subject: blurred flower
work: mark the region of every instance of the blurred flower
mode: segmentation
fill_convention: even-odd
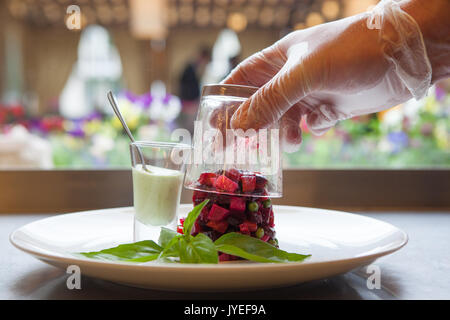
[[[435,85],[435,94],[436,100],[441,101],[445,100],[446,94],[445,90],[438,85]]]
[[[66,122],[67,126],[66,127],[66,132],[73,137],[78,138],[83,138],[85,137],[85,133],[83,129],[83,122],[80,120],[73,120],[75,121]]]
[[[23,107],[20,105],[13,105],[11,106],[10,107],[10,111],[14,117],[15,116],[16,118],[23,117],[25,115],[25,111]]]
[[[91,154],[100,159],[105,159],[106,155],[107,152],[112,150],[114,147],[114,140],[111,138],[104,135],[99,134],[95,134],[92,138],[92,144],[90,148],[89,149],[91,153]]]
[[[449,150],[450,146],[450,134],[449,129],[445,122],[446,121],[438,121],[436,124],[434,131],[434,135],[435,135],[438,147],[444,150]]]
[[[403,118],[403,107],[401,104],[394,107],[384,111],[378,113],[379,120],[381,121],[381,126],[386,130],[388,130],[388,128],[395,128],[399,129],[401,127]]]
[[[424,107],[425,111],[429,112],[433,114],[437,112],[438,110],[438,104],[434,96],[429,96],[425,98],[425,105]]]
[[[397,152],[404,148],[408,145],[408,140],[409,140],[408,136],[405,132],[401,131],[396,131],[398,132],[392,132],[388,133],[387,138],[390,143],[391,143],[392,147],[392,152],[396,153]]]
[[[420,131],[423,136],[430,136],[433,132],[434,127],[432,123],[428,122],[426,122],[421,126]]]
[[[101,130],[102,125],[102,121],[100,120],[94,119],[96,120],[87,121],[83,123],[83,128],[84,132],[88,135],[92,135],[96,133]]]
[[[46,116],[34,123],[37,124],[38,128],[44,133],[47,133],[55,131],[63,131],[64,127],[64,119],[61,117],[56,115],[52,115],[50,116]]]

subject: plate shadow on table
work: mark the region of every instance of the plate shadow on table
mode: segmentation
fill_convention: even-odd
[[[253,291],[225,292],[177,292],[137,288],[85,276],[81,278],[81,289],[68,290],[66,282],[69,275],[62,270],[49,266],[35,270],[20,279],[12,289],[25,299],[45,299],[49,300],[84,299],[144,299],[169,300],[261,300],[332,299],[361,300],[396,299],[395,289],[384,290],[385,288],[369,290],[366,284],[366,279],[358,272],[352,272],[324,279],[312,281],[288,287],[275,288]]]

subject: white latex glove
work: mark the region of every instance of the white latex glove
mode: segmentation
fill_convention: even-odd
[[[302,115],[306,116],[307,125],[314,134],[321,134],[336,124],[337,121],[360,115],[381,111],[413,97],[417,99],[425,96],[432,80],[432,70],[420,28],[414,19],[400,7],[400,2],[383,0],[370,12],[291,33],[270,47],[244,60],[222,83],[237,84],[261,87],[253,96],[240,106],[231,119],[231,127],[244,129],[265,127],[281,118],[280,125],[284,150],[290,152],[297,151],[301,141],[301,131],[299,125]]]

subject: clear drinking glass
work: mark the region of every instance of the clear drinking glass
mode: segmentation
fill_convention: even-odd
[[[230,126],[230,119],[239,106],[259,89],[255,87],[217,84],[204,86],[194,129],[193,148],[191,155],[191,161],[188,167],[185,182],[185,187],[190,189],[223,194],[259,197],[282,197],[282,176],[279,134],[279,121],[267,128],[256,130],[250,129],[246,131],[238,130],[232,130]]]
[[[160,233],[161,227],[169,228],[175,230],[178,217],[178,211],[185,170],[185,164],[190,154],[191,146],[185,144],[175,143],[143,142],[138,141],[130,144],[130,148],[132,164],[133,192],[133,198],[135,211],[134,224],[134,241],[149,240],[157,241]]]

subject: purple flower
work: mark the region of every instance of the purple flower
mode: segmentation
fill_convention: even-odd
[[[144,109],[148,109],[150,106],[153,100],[153,98],[150,93],[146,93],[144,94],[139,96],[136,102]]]
[[[98,111],[94,111],[88,115],[81,120],[87,121],[100,120],[102,120],[102,116]]]
[[[390,132],[387,136],[388,141],[393,145],[393,152],[396,153],[400,151],[404,148],[407,147],[409,139],[408,135],[404,132],[402,131],[399,131],[395,132]]]
[[[438,101],[442,101],[445,98],[446,94],[445,90],[439,86],[437,84],[435,87],[435,96]]]
[[[139,99],[139,97],[130,91],[126,91],[121,94],[122,95],[123,93],[123,96],[131,102],[134,103]]]
[[[166,94],[162,101],[162,102],[164,105],[168,104],[172,97],[172,95],[168,94]]]
[[[82,128],[82,121],[80,120],[76,120],[71,124],[73,124],[73,128],[67,131],[68,134],[74,137],[79,138],[83,138],[85,137],[85,133]]]

